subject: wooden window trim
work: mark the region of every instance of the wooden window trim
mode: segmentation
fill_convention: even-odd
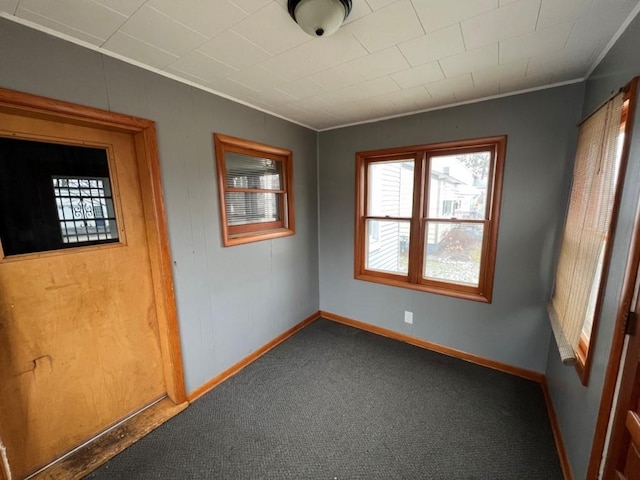
[[[295,224],[293,194],[293,158],[292,151],[286,149],[221,134],[215,133],[214,138],[215,153],[218,182],[219,202],[223,245],[226,247],[265,240],[278,238],[295,234]],[[229,188],[226,184],[226,167],[225,152],[230,152],[271,159],[282,163],[282,170],[283,188],[278,190],[270,190],[250,188]],[[264,193],[272,193],[282,197],[279,203],[279,214],[280,220],[272,222],[258,222],[241,225],[229,225],[226,212],[226,199],[225,194],[229,192]]]
[[[487,303],[491,303],[492,299],[503,180],[507,136],[495,136],[482,138],[360,152],[356,153],[356,161],[355,190],[356,194],[354,256],[354,278],[366,281]],[[489,149],[493,152],[487,190],[487,211],[484,219],[468,219],[454,220],[450,218],[432,219],[425,216],[427,211],[429,159],[435,156],[442,156],[454,153],[472,153]],[[422,275],[424,258],[424,233],[428,221],[467,223],[481,223],[485,225],[478,287],[425,279]],[[405,159],[414,161],[414,188],[412,217],[384,217],[368,215],[368,186],[367,181],[368,164]],[[409,255],[409,266],[407,275],[372,270],[366,268],[365,254],[366,246],[366,222],[371,219],[397,220],[410,222]]]

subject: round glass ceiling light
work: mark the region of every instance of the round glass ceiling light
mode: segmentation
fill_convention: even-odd
[[[352,0],[288,0],[288,10],[291,16],[306,33],[315,37],[327,36],[337,31],[349,14],[351,10],[352,4]]]

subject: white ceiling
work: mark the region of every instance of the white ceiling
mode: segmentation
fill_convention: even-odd
[[[353,10],[340,31],[326,38],[307,37],[288,15],[285,0],[0,0],[2,16],[51,32],[57,32],[87,46],[117,56],[310,127],[322,129],[418,111],[582,79],[593,69],[605,50],[639,10],[639,0],[353,0]]]

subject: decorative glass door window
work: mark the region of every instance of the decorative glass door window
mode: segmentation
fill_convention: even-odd
[[[102,146],[70,145],[36,140],[0,136],[0,258],[5,257],[96,245],[122,242],[124,235],[121,223],[116,220],[117,201],[117,189],[110,179],[109,149]]]
[[[118,232],[110,183],[107,177],[90,178],[52,177],[52,182],[63,243],[77,243],[101,241],[118,239]]]

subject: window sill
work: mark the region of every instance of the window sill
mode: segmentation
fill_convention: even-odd
[[[225,247],[238,245],[283,237],[294,235],[295,233],[294,229],[284,228],[278,228],[280,229],[275,229],[256,232],[249,232],[235,235],[223,238],[223,243]]]
[[[397,287],[404,288],[451,297],[485,303],[491,303],[491,299],[487,294],[463,292],[451,289],[432,286],[428,285],[413,283],[392,278],[368,274],[356,273],[354,276],[355,279]]]

